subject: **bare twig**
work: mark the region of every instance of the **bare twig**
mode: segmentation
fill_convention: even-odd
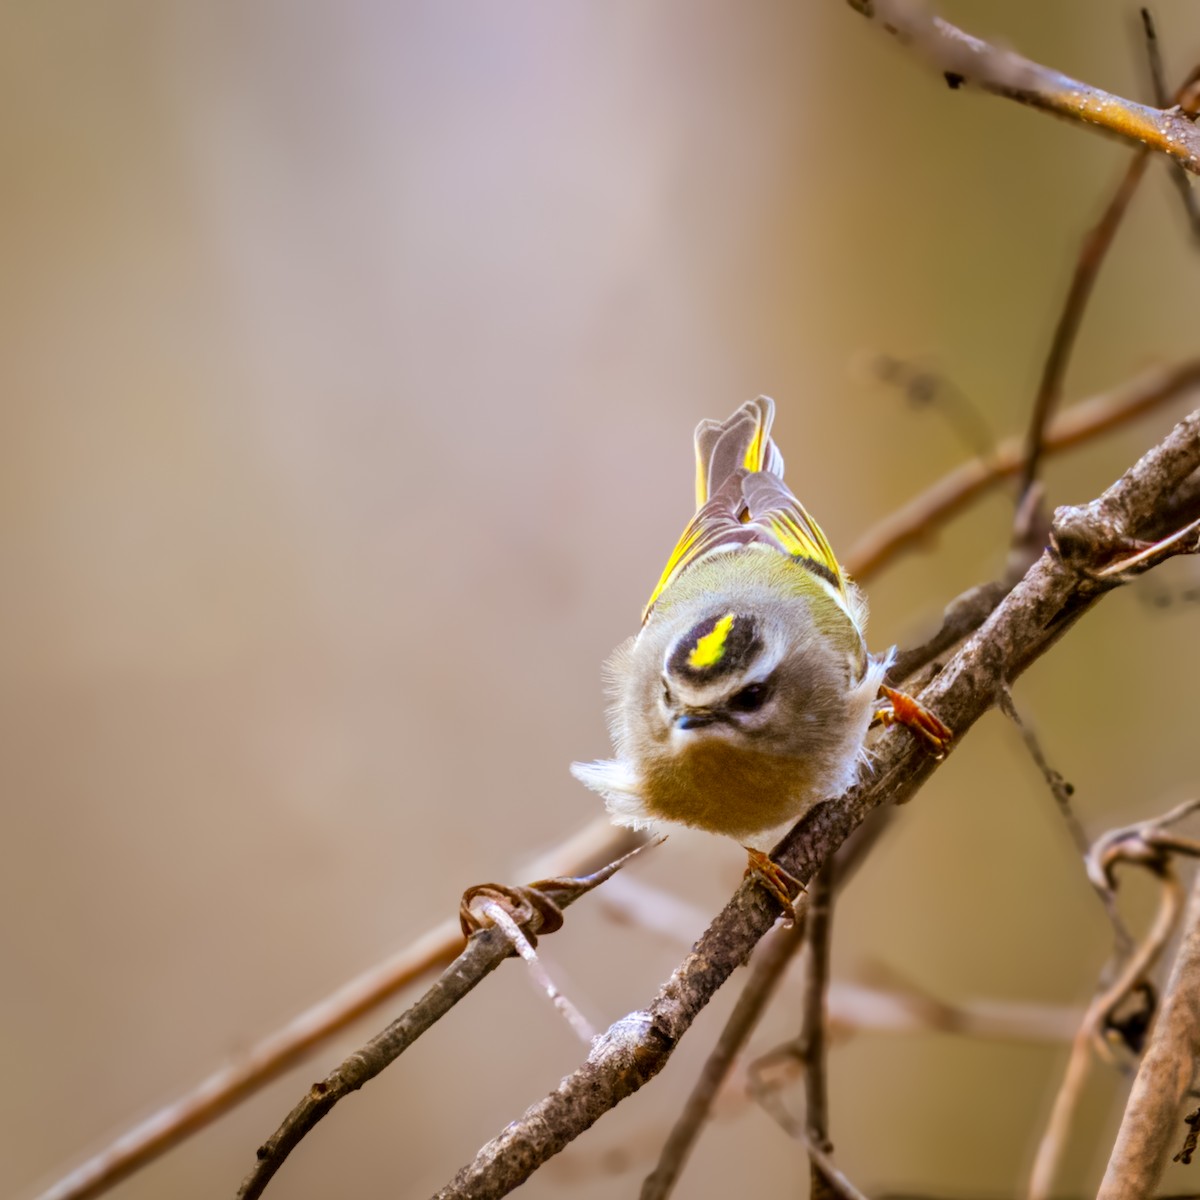
[[[1140,12],[1146,43],[1155,102],[1161,108],[1167,108],[1172,102],[1154,21],[1149,9],[1143,7]],[[1187,170],[1177,163],[1171,163],[1170,168],[1170,177],[1180,197],[1192,236],[1200,242],[1200,203],[1188,177]],[[1195,70],[1175,94],[1174,101],[1186,113],[1194,118],[1196,114],[1196,96],[1192,93],[1197,75]]]
[[[955,382],[940,372],[913,361],[886,354],[877,354],[872,357],[868,365],[871,372],[883,382],[898,388],[913,407],[936,406],[961,441],[978,458],[987,461],[994,451],[996,439],[979,409]]]
[[[1072,278],[1051,342],[1033,404],[1024,446],[1024,457],[1018,484],[1018,505],[1036,480],[1042,457],[1047,423],[1060,400],[1067,368],[1079,329],[1098,274],[1130,202],[1145,173],[1149,160],[1149,150],[1143,147],[1131,158],[1123,176],[1099,221],[1086,235],[1083,241]]]
[[[1082,1021],[1083,1010],[1078,1007],[980,1000],[951,1004],[919,988],[889,965],[875,964],[871,973],[883,981],[873,986],[832,981],[829,994],[830,1036],[838,1040],[860,1032],[901,1033],[929,1031],[976,1038],[1049,1043],[1070,1042]]]
[[[506,924],[483,925],[472,901],[479,899],[478,912],[494,919],[495,910],[511,905],[511,927],[515,927],[520,941],[527,941],[524,931],[534,936],[556,930],[561,924],[561,910],[612,876],[639,850],[633,851],[589,876],[575,879],[550,879],[515,890],[487,884],[469,890],[463,898],[463,924],[475,928],[463,952],[424,995],[399,1018],[346,1059],[323,1080],[313,1085],[272,1136],[257,1150],[257,1162],[237,1192],[240,1200],[254,1200],[264,1188],[299,1142],[342,1100],[379,1074],[513,952],[512,929]]]
[[[896,686],[949,650],[978,629],[1009,592],[1014,584],[1003,580],[997,580],[972,587],[951,602],[944,611],[942,625],[934,635],[918,646],[898,652],[884,680],[891,686]]]
[[[1098,839],[1088,854],[1087,867],[1089,877],[1097,888],[1115,888],[1114,867],[1123,862],[1141,863],[1160,873],[1168,870],[1170,853],[1176,852],[1200,858],[1200,842],[1168,832],[1171,827],[1200,809],[1200,796],[1177,805],[1165,814],[1110,831]]]
[[[439,1200],[489,1200],[506,1195],[599,1118],[658,1074],[700,1011],[776,920],[779,904],[762,889],[747,880],[646,1009],[629,1014],[598,1038],[586,1062],[485,1146],[438,1195]],[[1112,586],[1088,569],[1094,557],[1103,560],[1142,529],[1162,498],[1200,465],[1200,414],[1199,410],[1178,424],[1171,434],[1099,498],[1083,508],[1059,509],[1055,517],[1056,543],[1064,553],[1048,550],[919,698],[956,732],[956,744],[994,701],[1001,680],[1013,680],[1046,651]],[[774,851],[775,860],[796,879],[809,882],[850,833],[881,803],[908,800],[932,773],[937,763],[895,730],[879,740],[872,775],[841,798],[813,807]]]
[[[640,1195],[641,1200],[664,1200],[671,1192],[710,1113],[713,1101],[736,1057],[753,1031],[793,956],[803,941],[807,911],[812,894],[802,894],[794,903],[797,919],[792,925],[779,927],[754,961],[751,975],[664,1146],[657,1165],[643,1183]]]
[[[877,23],[932,62],[954,88],[966,84],[1099,129],[1130,143],[1144,145],[1177,161],[1194,173],[1200,173],[1200,132],[1180,108],[1161,109],[1140,104],[1069,77],[1010,51],[999,49],[918,8],[907,0],[848,0],[852,7]]]
[[[1021,440],[1013,438],[1000,443],[989,465],[975,459],[960,466],[872,527],[851,549],[844,562],[851,574],[862,581],[875,574],[899,554],[929,537],[931,533],[985,492],[1016,474],[1023,462]],[[1169,367],[1151,369],[1117,390],[1071,406],[1051,422],[1044,440],[1044,454],[1052,455],[1128,422],[1133,418],[1200,385],[1200,358]]]
[[[1006,684],[1000,691],[999,708],[1017,728],[1030,755],[1050,790],[1069,833],[1082,859],[1086,863],[1091,848],[1085,831],[1074,809],[1072,798],[1074,790],[1058,771],[1051,767],[1033,729],[1021,716],[1009,689]],[[1096,889],[1114,933],[1114,950],[1118,960],[1125,960],[1133,951],[1133,938],[1119,912],[1112,887],[1102,887]]]
[[[1098,1200],[1136,1200],[1153,1195],[1171,1144],[1179,1137],[1176,1120],[1192,1085],[1200,1046],[1200,874],[1193,882],[1184,935],[1150,1039],[1131,1092],[1120,1129],[1098,1195]]]
[[[42,1193],[37,1200],[82,1200],[97,1196],[199,1130],[303,1058],[311,1050],[410,981],[451,961],[465,943],[457,920],[444,922],[389,958],[369,969],[253,1046],[242,1058],[221,1067],[177,1100],[152,1114]]]
[[[1200,800],[1190,800],[1161,816],[1104,834],[1089,851],[1086,859],[1089,878],[1101,893],[1115,889],[1115,867],[1122,862],[1148,867],[1162,882],[1159,905],[1152,928],[1121,965],[1115,978],[1093,999],[1074,1038],[1066,1072],[1036,1154],[1028,1192],[1029,1200],[1044,1200],[1049,1196],[1067,1141],[1071,1120],[1080,1100],[1093,1049],[1105,1058],[1112,1058],[1107,1034],[1120,1032],[1114,1014],[1121,1002],[1143,985],[1177,926],[1184,901],[1184,892],[1170,861],[1174,852],[1200,858],[1200,843],[1168,832],[1171,826],[1200,807]]]
[[[806,1147],[815,1172],[824,1183],[824,1195],[842,1200],[867,1200],[867,1198],[836,1165],[829,1150],[825,1146],[818,1144],[810,1135],[805,1137]]]
[[[1042,456],[1046,425],[1059,402],[1069,361],[1081,323],[1097,277],[1133,195],[1144,176],[1151,150],[1150,145],[1142,145],[1134,155],[1100,219],[1084,238],[1065,301],[1052,337],[1032,409],[1025,445],[1025,455],[1018,486],[1018,498],[1023,498],[1035,481]],[[1172,99],[1168,92],[1152,16],[1144,7],[1141,11],[1156,102],[1162,110],[1178,104],[1187,84]],[[1171,173],[1184,192],[1189,213],[1195,208],[1195,199],[1185,168],[1177,162],[1171,162]]]
[[[803,1048],[805,1095],[805,1129],[810,1161],[810,1194],[813,1200],[825,1200],[837,1194],[837,1189],[825,1167],[824,1158],[834,1150],[829,1135],[827,1068],[827,997],[829,981],[833,899],[837,856],[831,858],[816,876],[810,888],[807,966],[805,985],[801,1039]]]
[[[152,1114],[43,1192],[37,1200],[87,1200],[102,1193],[204,1127],[274,1079],[361,1016],[429,972],[449,964],[463,950],[464,940],[459,920],[447,920],[345,984],[254,1045],[245,1055],[216,1071],[184,1095]],[[528,871],[534,877],[584,873],[627,852],[642,839],[600,817],[540,858]]]
[[[585,1045],[589,1045],[596,1032],[576,1007],[557,987],[542,964],[535,949],[518,924],[502,905],[490,900],[481,904],[481,914],[501,930],[529,968],[532,978],[564,1018],[572,1030]]]
[[[1181,1150],[1173,1156],[1172,1161],[1190,1165],[1200,1142],[1200,1109],[1195,1109],[1183,1119],[1187,1130]]]
[[[800,1064],[792,1044],[759,1060],[751,1067],[749,1089],[751,1096],[787,1135],[804,1145],[815,1174],[819,1170],[826,1197],[838,1197],[842,1200],[865,1200],[867,1199],[837,1167],[833,1160],[831,1152],[812,1138],[808,1131],[806,1121],[797,1120],[782,1101],[779,1085],[783,1081],[775,1077],[774,1068],[780,1063]]]
[[[1169,551],[1177,552],[1176,545],[1194,533],[1200,526],[1200,517],[1164,538],[1150,544],[1129,557],[1102,568],[1098,573],[1100,577],[1130,577],[1139,570],[1144,570]],[[1196,538],[1191,538],[1192,544],[1183,552],[1196,553],[1199,548]]]
[[[1164,882],[1154,923],[1145,938],[1139,943],[1114,980],[1094,997],[1073,1040],[1067,1066],[1035,1155],[1027,1194],[1028,1200],[1047,1200],[1053,1193],[1053,1184],[1067,1146],[1071,1124],[1084,1092],[1084,1087],[1095,1049],[1107,1052],[1104,1031],[1115,1008],[1144,978],[1158,958],[1177,925],[1182,906],[1182,894],[1175,879],[1171,877]]]

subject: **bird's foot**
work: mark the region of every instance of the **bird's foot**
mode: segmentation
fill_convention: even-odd
[[[890,706],[876,711],[875,718],[886,726],[901,724],[908,728],[914,735],[939,760],[945,757],[946,750],[953,736],[952,731],[933,713],[908,694],[883,685],[880,690]]]
[[[748,847],[742,847],[747,851],[748,857],[746,876],[752,876],[781,904],[786,925],[795,925],[796,916],[792,898],[805,890],[804,884],[789,873],[764,852]]]

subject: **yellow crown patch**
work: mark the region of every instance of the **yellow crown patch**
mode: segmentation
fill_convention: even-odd
[[[718,620],[711,631],[698,638],[687,659],[688,665],[696,671],[714,667],[725,656],[727,639],[736,617],[736,613],[727,613]]]

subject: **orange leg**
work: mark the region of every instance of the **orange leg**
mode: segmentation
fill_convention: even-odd
[[[877,711],[874,717],[886,726],[901,724],[908,728],[930,751],[938,759],[943,758],[953,735],[951,730],[934,714],[909,695],[883,685],[880,690],[891,707]]]
[[[803,883],[791,875],[765,853],[749,847],[742,847],[747,851],[748,857],[747,876],[754,876],[771,895],[781,904],[786,923],[792,926],[796,920],[796,915],[793,905],[793,894],[805,891]]]

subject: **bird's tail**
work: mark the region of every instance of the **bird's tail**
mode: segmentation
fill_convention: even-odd
[[[735,471],[742,468],[753,472],[766,471],[782,479],[784,468],[782,456],[769,434],[774,415],[774,401],[768,397],[761,396],[743,404],[726,421],[702,420],[695,430],[697,508],[702,507]]]

